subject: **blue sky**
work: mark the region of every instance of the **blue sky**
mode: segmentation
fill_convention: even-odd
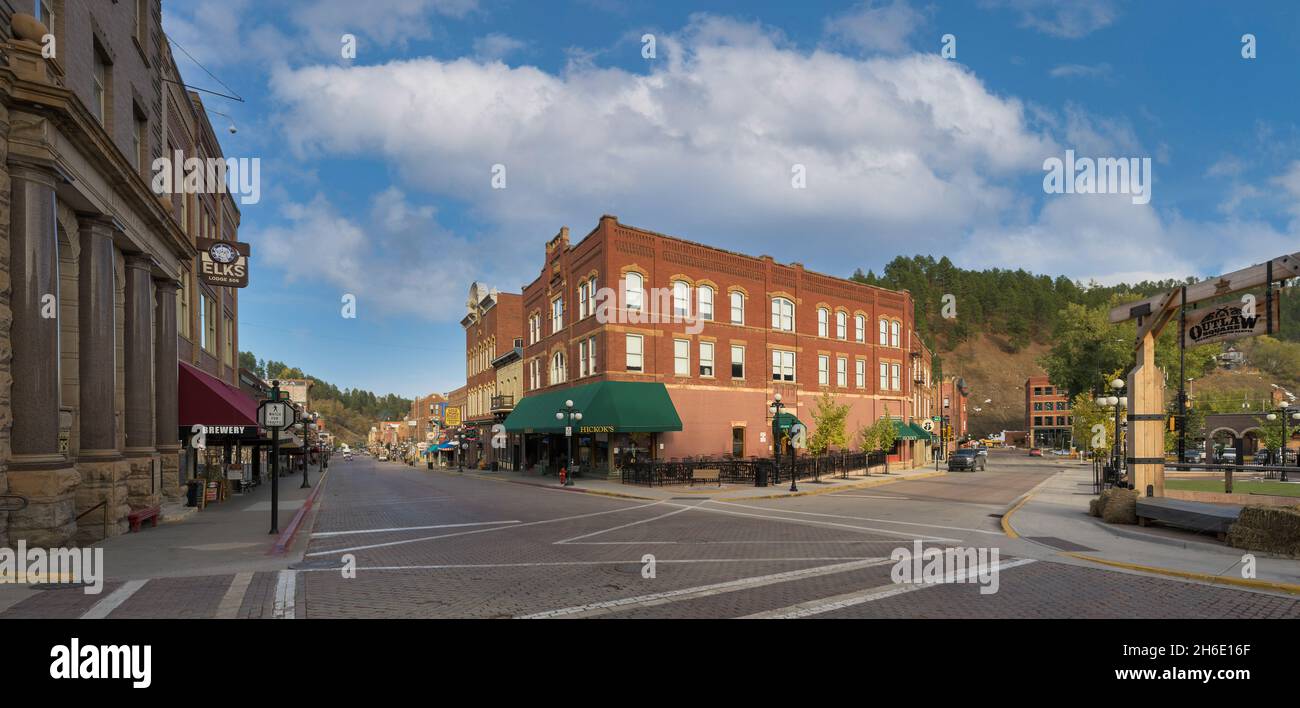
[[[1300,6],[1290,2],[979,0],[972,2],[699,2],[424,0],[164,0],[164,28],[174,41],[245,99],[243,103],[205,95],[208,108],[232,115],[239,132],[220,131],[227,156],[262,159],[262,199],[242,208],[241,240],[253,244],[251,285],[241,293],[241,349],[296,365],[335,384],[410,395],[451,389],[463,383],[463,302],[474,279],[514,293],[540,272],[544,242],[566,224],[580,237],[606,212],[630,224],[844,276],[914,253],[946,255],[960,266],[1017,268],[1102,282],[1214,274],[1296,250],[1300,240],[1300,132],[1296,72],[1300,64]],[[1129,195],[1045,194],[1043,162],[1070,149],[1080,157],[1151,158],[1150,203],[1134,204]],[[192,85],[225,91],[198,66],[177,51],[181,71]],[[357,39],[356,59],[341,57],[344,33]],[[491,189],[492,168],[505,165],[506,189]],[[956,58],[940,57],[944,34],[955,35]],[[341,316],[344,294],[356,296],[357,318]],[[1255,35],[1256,58],[1242,57],[1244,34]],[[794,165],[803,165],[806,189],[790,186]],[[654,35],[655,57],[643,57],[645,34]]]

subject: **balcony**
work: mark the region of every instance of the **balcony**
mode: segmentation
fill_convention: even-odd
[[[514,395],[496,395],[491,398],[490,412],[494,414],[499,413],[507,413],[513,410],[514,406]]]

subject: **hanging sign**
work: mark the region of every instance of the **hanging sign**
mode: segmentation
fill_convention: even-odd
[[[1257,297],[1259,305],[1253,314],[1247,315],[1245,303],[1238,301],[1194,310],[1187,312],[1184,342],[1188,347],[1266,334],[1270,334],[1267,301],[1266,297]],[[1273,312],[1271,333],[1276,333],[1280,327],[1280,298],[1275,293],[1271,307]]]
[[[248,258],[250,254],[250,247],[247,243],[200,238],[196,238],[196,246],[199,251],[199,275],[201,281],[210,285],[239,288],[248,287]]]

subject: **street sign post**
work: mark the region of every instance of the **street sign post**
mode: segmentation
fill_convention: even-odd
[[[271,496],[271,533],[278,533],[278,523],[279,433],[281,429],[289,427],[296,423],[296,411],[288,402],[281,400],[278,380],[272,382],[271,399],[259,403],[257,416],[260,426],[271,430],[271,450],[270,461],[272,481]]]

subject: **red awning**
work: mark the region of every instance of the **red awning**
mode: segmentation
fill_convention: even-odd
[[[246,393],[185,362],[178,362],[179,424],[184,427],[199,424],[210,426],[224,425],[257,426],[257,413],[258,403]]]

